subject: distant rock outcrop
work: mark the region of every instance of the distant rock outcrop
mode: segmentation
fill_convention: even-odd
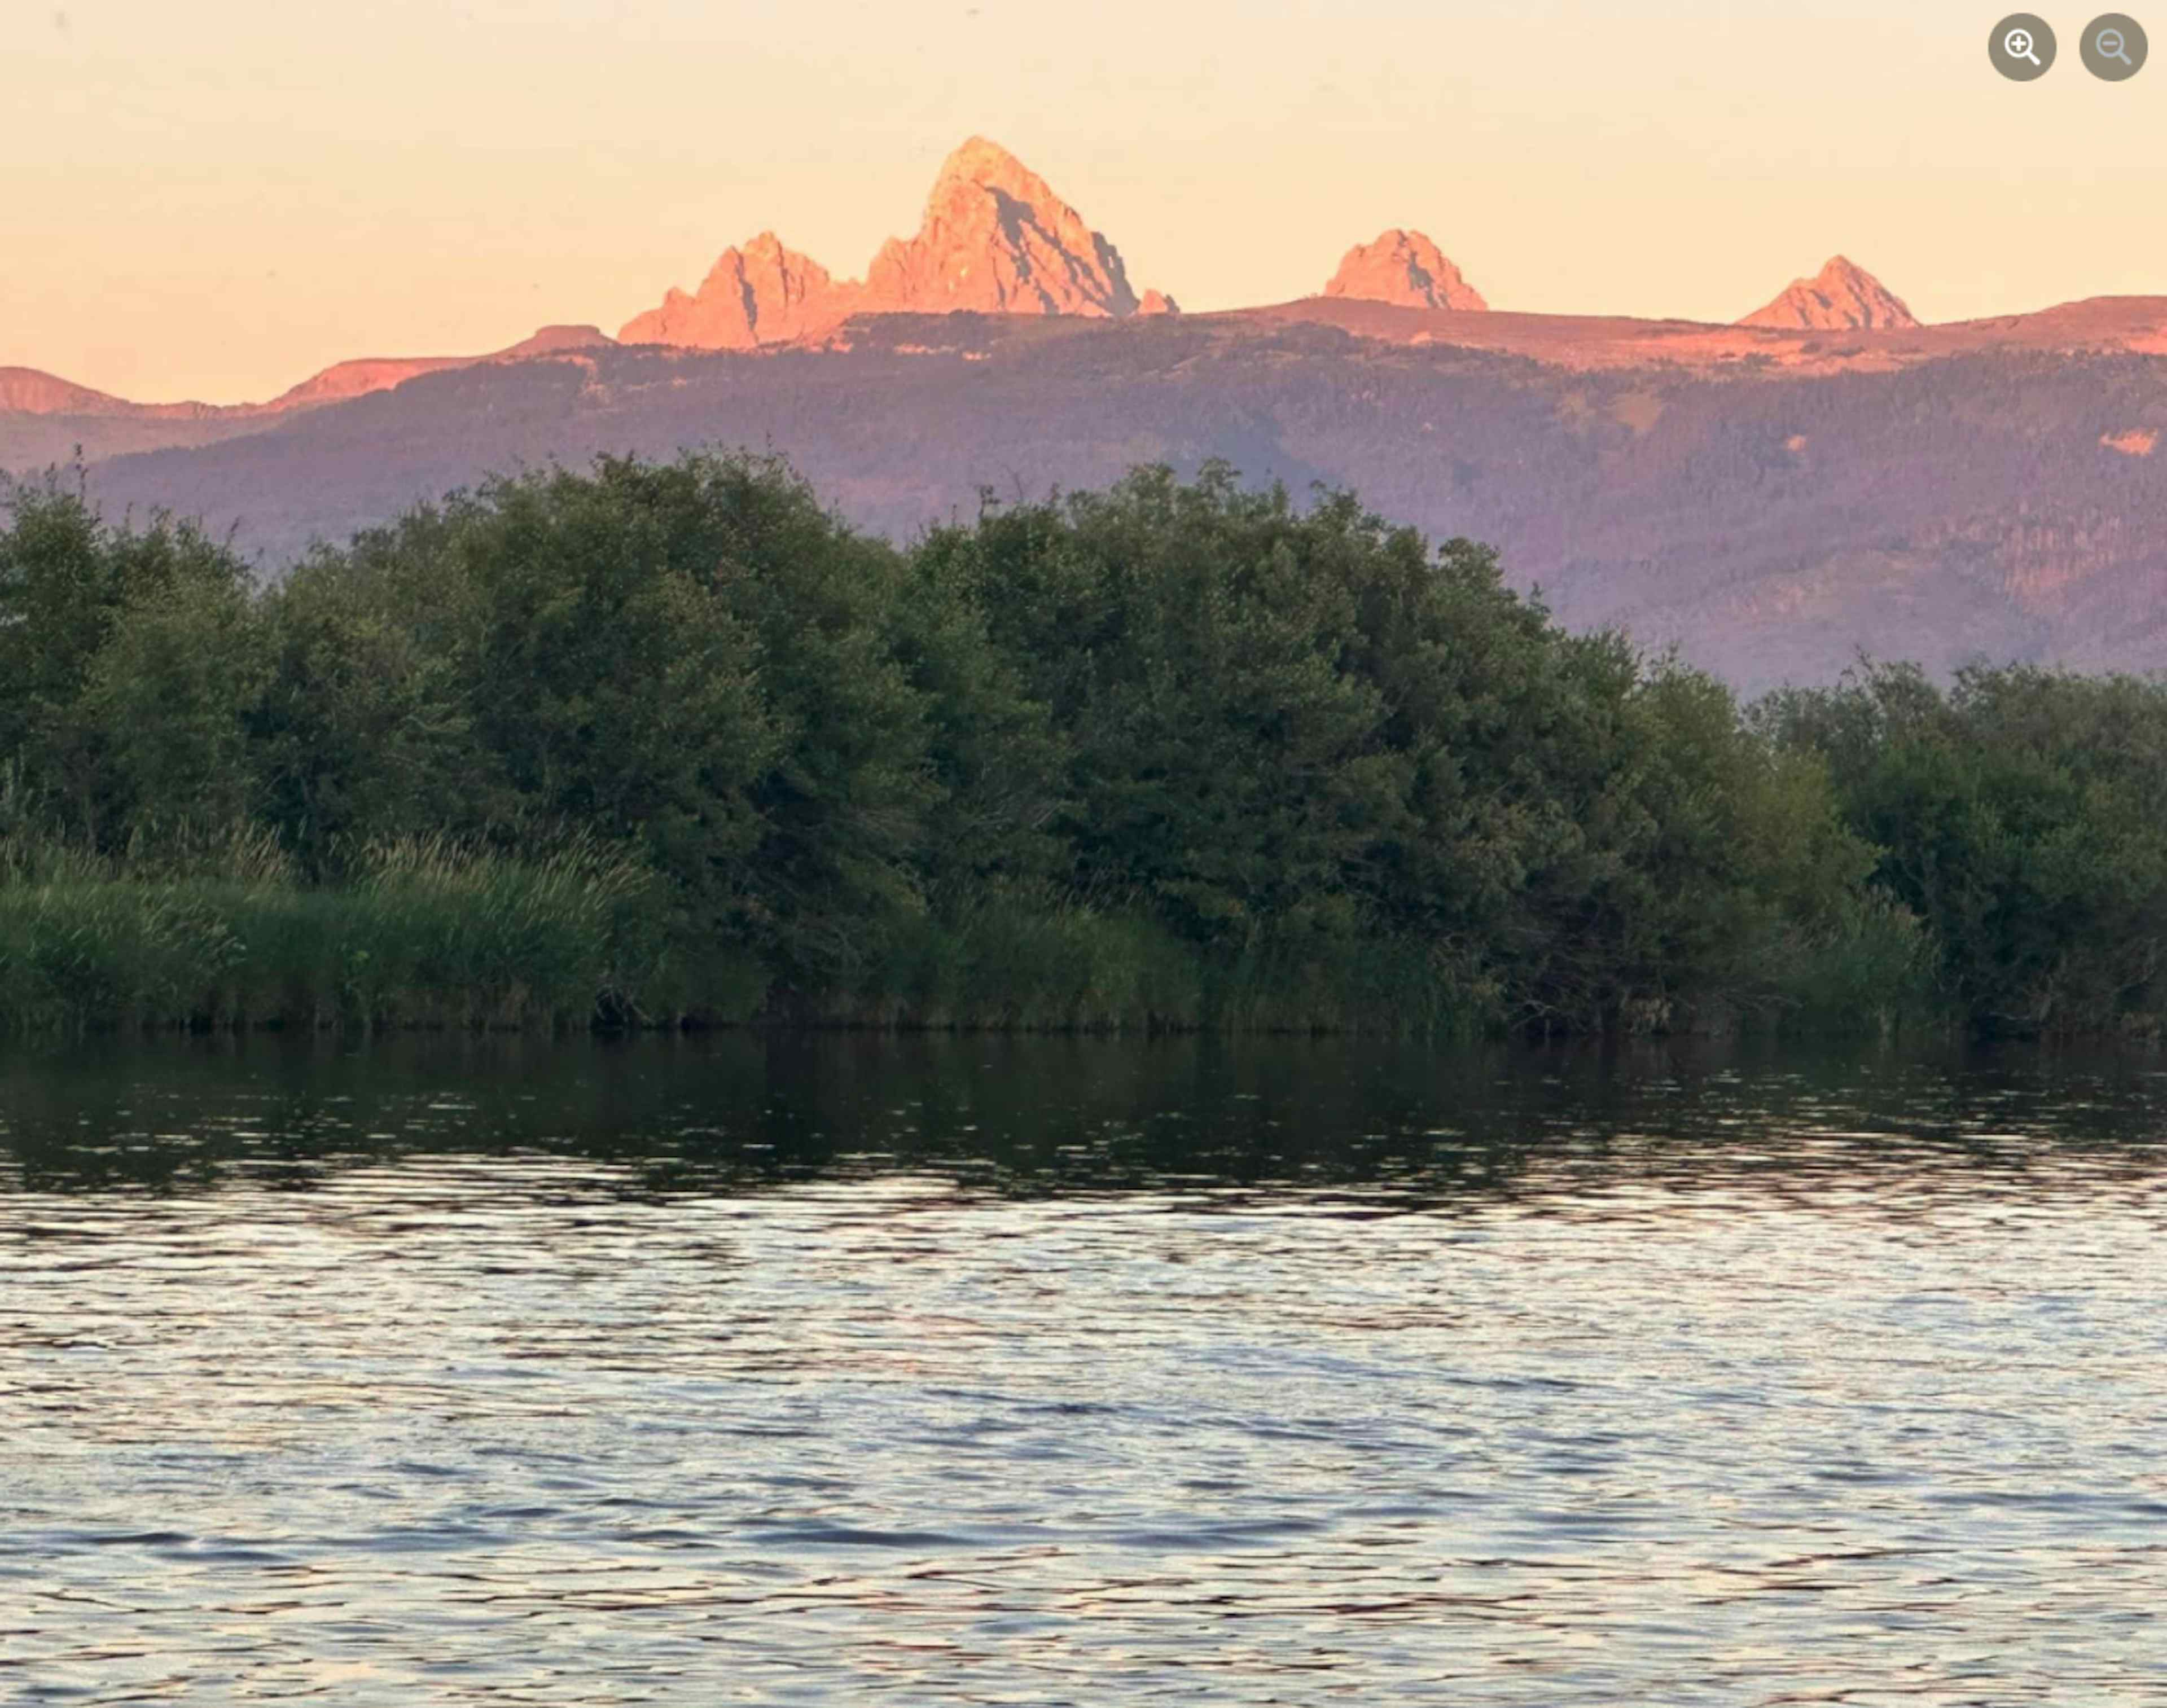
[[[130,410],[136,407],[127,401],[39,370],[19,367],[0,367],[0,412],[33,415],[95,415]]]
[[[365,357],[348,359],[326,368],[266,402],[216,406],[198,403],[143,404],[117,398],[28,368],[0,368],[0,415],[55,415],[188,420],[254,418],[339,403],[392,389],[420,376],[490,360],[520,361],[585,348],[613,346],[614,341],[592,326],[547,326],[527,339],[487,357]]]
[[[1119,317],[1136,314],[1139,303],[1116,248],[1005,148],[981,137],[972,137],[945,161],[931,192],[916,236],[885,243],[868,270],[865,309],[875,312],[939,312],[948,310]]]
[[[1842,256],[1833,257],[1814,278],[1796,280],[1774,300],[1735,323],[1739,325],[1787,330],[1897,330],[1915,328],[1921,325],[1906,304],[1872,275]]]
[[[335,363],[294,385],[262,407],[273,411],[319,406],[392,389],[423,374],[468,365],[476,358],[448,357],[355,358]]]
[[[615,342],[593,325],[554,325],[543,326],[527,338],[483,357],[430,357],[355,358],[331,365],[304,380],[263,405],[243,406],[275,412],[320,406],[390,389],[422,375],[472,366],[484,361],[514,362],[544,357],[584,349],[613,346]]]
[[[40,370],[12,366],[0,368],[0,416],[200,422],[247,412],[256,406],[225,407],[191,401],[156,404],[138,403],[84,386]]]
[[[1328,297],[1350,298],[1419,308],[1481,311],[1489,308],[1486,300],[1430,238],[1420,232],[1396,228],[1383,232],[1375,241],[1348,250],[1322,293]]]
[[[659,307],[633,318],[620,330],[620,342],[668,344],[711,349],[750,349],[765,343],[784,342],[826,329],[846,315],[858,287],[837,283],[819,263],[787,247],[773,231],[766,231],[742,248],[726,248],[694,295],[672,288]]]
[[[786,248],[771,231],[723,254],[696,294],[670,290],[661,304],[628,322],[619,336],[625,343],[660,343],[709,349],[745,349],[817,337],[853,314],[977,312],[1113,317],[1179,311],[1163,292],[1133,290],[1118,249],[1013,155],[985,138],[972,137],[951,154],[940,168],[914,237],[887,241],[872,261],[864,283],[834,280],[819,263]]]
[[[543,325],[530,336],[495,353],[491,359],[500,361],[517,361],[575,352],[614,346],[617,341],[592,325]]]

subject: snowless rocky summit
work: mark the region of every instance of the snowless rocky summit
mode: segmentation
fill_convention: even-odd
[[[1735,323],[1740,325],[1791,330],[1878,330],[1915,328],[1921,324],[1906,304],[1868,272],[1841,255],[1832,258],[1814,278],[1796,280],[1774,300]]]
[[[1179,312],[1164,293],[1133,289],[1118,249],[1014,155],[987,138],[972,137],[949,156],[938,174],[916,235],[888,241],[872,260],[864,282],[834,279],[817,262],[787,248],[772,231],[724,251],[696,293],[671,289],[660,306],[633,318],[619,335],[626,343],[661,343],[713,349],[743,349],[818,337],[853,315],[955,311],[1114,317]]]
[[[1486,310],[1488,303],[1431,239],[1422,232],[1395,228],[1386,231],[1372,242],[1351,247],[1324,289],[1323,295],[1380,301],[1403,306],[1465,310]]]

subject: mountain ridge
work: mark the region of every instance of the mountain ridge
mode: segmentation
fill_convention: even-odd
[[[396,389],[286,415],[238,437],[112,457],[89,471],[93,496],[107,506],[199,515],[273,573],[307,549],[491,473],[624,452],[665,458],[689,446],[747,446],[787,455],[826,500],[857,524],[900,539],[972,510],[988,489],[1012,498],[1104,485],[1141,462],[1191,471],[1213,457],[1293,490],[1347,487],[1393,521],[1494,543],[1514,584],[1536,586],[1570,627],[1619,627],[1750,690],[1834,675],[1865,648],[1945,671],[1974,655],[2098,669],[2156,669],[2167,657],[2167,299],[2110,299],[1963,326],[1831,334],[1661,322],[1433,310],[1319,297],[1264,309],[1147,320],[962,315],[866,315],[821,346],[710,353],[654,346],[600,346],[566,360],[472,364],[421,376]]]
[[[1556,315],[1486,309],[1477,321],[1465,309],[1430,309],[1346,292],[1188,316],[1221,322],[1333,319],[1364,337],[1510,349],[1567,366],[1625,366],[1650,361],[1752,368],[1854,366],[1873,368],[1928,358],[1962,345],[2008,344],[2037,349],[2167,354],[2167,295],[2109,295],[2078,299],[2039,309],[1955,321],[1832,329],[1620,315]],[[503,348],[473,356],[358,357],[332,363],[268,400],[220,405],[193,400],[154,403],[130,400],[29,366],[0,367],[0,416],[210,423],[257,421],[306,407],[395,388],[412,378],[488,362],[566,359],[580,350],[641,341],[614,340],[591,325],[569,328],[576,339],[552,338],[569,329],[550,326]],[[827,325],[818,340],[753,346],[760,354],[845,341],[852,322],[906,317],[918,311],[855,311]],[[1857,334],[1853,342],[1830,346],[1820,335],[1829,329]],[[1155,319],[1147,291],[1132,320]]]
[[[949,311],[1121,320],[1180,314],[1182,305],[1160,288],[1136,289],[1120,249],[1015,155],[991,139],[974,135],[950,152],[938,168],[914,236],[889,238],[873,256],[864,280],[840,279],[770,230],[723,250],[694,293],[671,287],[659,304],[624,322],[619,340],[691,349],[776,350],[847,338],[846,326],[867,316]],[[365,357],[334,362],[264,402],[139,404],[29,368],[0,371],[0,418],[45,416],[89,421],[193,422],[191,431],[224,435],[260,418],[382,391],[431,373],[485,360],[561,359],[605,340],[598,328],[583,327],[578,346],[527,341],[480,356]],[[1333,301],[1380,303],[1408,309],[1497,313],[1456,265],[1419,229],[1396,226],[1348,250],[1321,293]],[[1870,273],[1841,255],[1730,326],[1746,332],[1875,334],[1921,330],[1909,307]],[[19,447],[50,442],[19,421],[0,434],[0,457],[20,460]],[[1700,341],[1725,361],[1737,357],[1712,327]],[[1672,338],[1664,359],[1703,359]],[[1886,349],[1862,346],[1857,358],[1870,364],[1890,358]],[[1786,346],[1766,345],[1761,353],[1781,363],[1795,360]],[[1554,329],[1587,322],[1590,317],[1547,316]],[[1216,312],[1274,314],[1283,305]]]
[[[1496,543],[1516,585],[1540,585],[1561,622],[1622,628],[1751,689],[1833,675],[1867,648],[1946,671],[1974,655],[2106,669],[2167,666],[2167,297],[2095,297],[2029,313],[1926,326],[1877,279],[1841,256],[1740,322],[1528,314],[1492,308],[1428,236],[1404,226],[1352,247],[1320,294],[1259,307],[1180,315],[1160,293],[1136,290],[1118,248],[1005,150],[978,138],[943,164],[914,236],[884,245],[864,282],[839,281],[769,231],[723,255],[698,293],[673,292],[619,343],[591,325],[551,326],[482,357],[365,357],[331,366],[267,403],[139,405],[29,368],[0,369],[0,470],[79,459],[101,504],[199,516],[274,574],[307,549],[493,473],[625,451],[665,457],[692,445],[758,446],[786,454],[847,517],[900,538],[967,511],[988,490],[1020,496],[1105,484],[1140,462],[1192,470],[1215,458],[1294,489],[1348,487],[1393,520]]]

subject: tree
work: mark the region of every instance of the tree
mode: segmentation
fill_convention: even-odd
[[[146,819],[239,812],[250,797],[237,731],[254,679],[246,569],[236,555],[193,525],[157,515],[145,528],[115,527],[103,519],[83,494],[50,478],[10,490],[8,527],[0,532],[0,754],[15,764],[56,825],[93,846],[112,846]]]

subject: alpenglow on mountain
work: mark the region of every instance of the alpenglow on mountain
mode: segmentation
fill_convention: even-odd
[[[1907,305],[1872,274],[1841,255],[1831,258],[1814,278],[1796,280],[1772,301],[1735,323],[1740,325],[1793,330],[1909,330],[1921,325]]]
[[[1350,247],[1324,288],[1324,296],[1380,301],[1407,307],[1478,311],[1488,309],[1488,303],[1426,234],[1395,227],[1384,232],[1373,242]]]
[[[766,231],[739,249],[734,246],[723,251],[695,295],[671,288],[660,305],[632,319],[620,331],[620,342],[658,343],[709,349],[744,349],[796,339],[825,330],[850,311],[843,300],[853,286],[839,287],[819,263],[787,247],[773,231]]]
[[[1118,249],[1014,155],[986,138],[972,137],[949,156],[937,176],[915,236],[888,240],[872,260],[865,281],[835,280],[818,262],[789,249],[771,230],[722,254],[696,293],[670,290],[660,305],[628,321],[620,340],[708,349],[745,349],[817,337],[855,315],[956,311],[1115,318],[1179,310],[1163,292],[1134,290]]]

